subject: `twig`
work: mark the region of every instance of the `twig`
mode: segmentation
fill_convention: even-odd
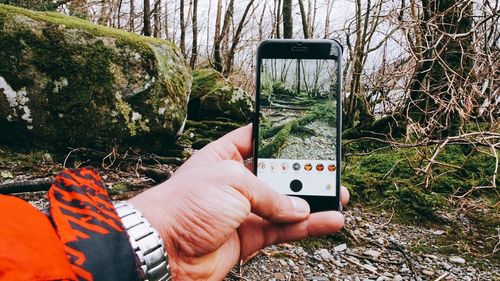
[[[448,275],[449,275],[449,272],[446,272],[440,276],[433,281],[440,281],[441,280]]]
[[[162,182],[170,178],[171,174],[168,172],[160,170],[152,167],[141,166],[137,169],[146,176],[152,179],[157,183]]]
[[[389,246],[388,248],[396,250],[402,253],[405,259],[408,261],[409,267],[411,271],[415,277],[419,277],[418,276],[414,270],[413,266],[413,262],[404,249],[398,244],[394,241],[390,240],[389,242],[394,245],[391,247]]]
[[[359,244],[360,241],[359,241],[358,237],[354,235],[354,234],[350,229],[346,228],[342,228],[341,232],[346,234],[351,237],[353,238],[357,245],[358,244]]]
[[[379,276],[383,276],[380,274],[375,270],[373,270],[373,269],[366,266],[356,261],[345,256],[342,256],[343,258],[352,263],[361,267],[370,272]]]
[[[388,220],[384,223],[377,227],[380,229],[390,223],[395,213],[395,209],[393,208],[392,207],[392,212]]]
[[[423,172],[425,173],[425,188],[427,189],[429,185],[430,181],[430,170],[433,163],[435,163],[435,159],[441,150],[441,149],[445,147],[445,145],[449,142],[450,138],[447,138],[442,144],[437,147],[431,158],[430,157],[429,162],[426,167],[425,167]]]
[[[393,261],[378,259],[372,258],[367,256],[363,256],[351,253],[345,253],[345,255],[347,255],[355,257],[360,259],[364,259],[369,260],[373,262],[380,263],[388,264],[392,264],[399,265],[404,263],[401,261]]]

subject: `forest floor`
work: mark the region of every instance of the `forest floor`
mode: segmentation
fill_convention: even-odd
[[[335,235],[276,245],[264,249],[234,268],[225,280],[385,280],[500,280],[500,254],[498,250],[500,246],[500,230],[497,226],[497,235],[484,231],[483,225],[474,220],[473,213],[489,217],[496,223],[500,215],[494,210],[465,197],[460,208],[441,213],[442,222],[421,222],[417,223],[413,220],[406,220],[391,208],[380,207],[354,200],[345,210],[346,224],[342,232]],[[91,164],[98,168],[113,200],[124,200],[154,184],[166,178],[177,168],[178,164],[156,164],[145,167],[137,161],[116,161],[110,167],[107,158],[99,162],[85,161],[70,157],[54,159],[47,153],[8,153],[0,147],[0,191],[6,184],[23,182],[30,180],[43,183],[49,181],[62,170],[64,161],[68,167],[72,167]],[[39,208],[47,208],[46,191],[17,193],[15,195],[28,201]]]

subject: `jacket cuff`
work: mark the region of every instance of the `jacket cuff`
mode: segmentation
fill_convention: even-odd
[[[112,280],[135,281],[140,280],[138,274],[133,251],[122,223],[106,191],[103,183],[96,171],[89,167],[84,168],[63,170],[56,178],[48,193],[50,204],[50,215],[54,226],[64,247],[73,271],[79,280]]]

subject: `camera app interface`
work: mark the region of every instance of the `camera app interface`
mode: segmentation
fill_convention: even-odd
[[[278,192],[285,194],[325,196],[336,196],[336,171],[337,167],[336,150],[336,123],[336,98],[338,84],[337,77],[336,61],[332,59],[317,60],[301,59],[262,59],[260,77],[260,105],[257,176]]]

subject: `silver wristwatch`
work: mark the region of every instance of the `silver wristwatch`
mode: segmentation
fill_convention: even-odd
[[[125,201],[121,201],[114,204],[116,210],[127,232],[130,243],[135,253],[136,259],[138,260],[139,272],[141,278],[148,281],[155,281],[159,280],[164,281],[171,281],[172,279],[169,268],[167,255],[165,251],[163,242],[159,235],[137,209]]]

